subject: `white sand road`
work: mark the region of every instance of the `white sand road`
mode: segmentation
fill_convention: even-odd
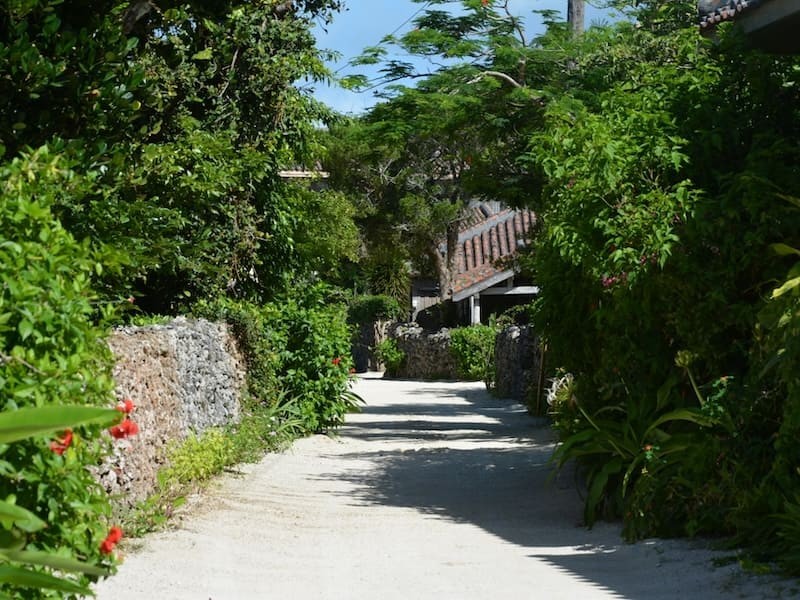
[[[242,474],[225,476],[193,504],[176,529],[154,534],[130,545],[118,575],[96,586],[100,600],[154,599],[177,600],[321,599],[364,600],[403,599],[684,599],[793,598],[799,582],[745,574],[734,564],[715,568],[711,560],[722,555],[697,542],[653,540],[625,545],[617,525],[604,524],[589,530],[580,526],[582,506],[571,477],[549,478],[552,436],[545,422],[530,418],[521,406],[489,397],[480,384],[392,381],[364,377],[354,390],[368,401],[363,413],[352,416],[337,438],[318,436],[300,440],[285,454],[267,456],[261,463],[242,467]]]

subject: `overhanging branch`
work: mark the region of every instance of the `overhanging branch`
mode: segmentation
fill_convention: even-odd
[[[468,83],[475,83],[484,77],[492,77],[498,79],[507,83],[511,85],[516,88],[520,89],[524,87],[523,85],[519,83],[516,79],[504,73],[497,71],[483,71]]]

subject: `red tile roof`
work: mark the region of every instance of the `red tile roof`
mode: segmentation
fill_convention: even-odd
[[[535,215],[529,210],[502,209],[494,213],[484,205],[475,208],[467,219],[467,227],[460,232],[457,260],[458,273],[454,280],[453,291],[453,300],[458,301],[497,284],[513,275],[513,271],[499,264],[500,259],[511,257],[521,247],[526,245],[530,237],[535,221]],[[478,210],[484,218],[478,218]]]

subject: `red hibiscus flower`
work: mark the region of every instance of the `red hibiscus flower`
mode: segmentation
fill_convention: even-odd
[[[122,529],[114,525],[109,531],[106,537],[100,545],[100,553],[107,555],[111,553],[118,542],[122,539],[123,535]]]
[[[73,437],[73,433],[71,429],[64,430],[63,436],[51,442],[50,449],[55,453],[59,455],[63,455],[67,448],[71,445]]]
[[[130,399],[126,398],[116,406],[116,410],[117,410],[126,414],[130,414],[135,408],[134,402]]]
[[[332,360],[332,364],[336,366],[338,366],[341,362],[341,357],[337,357],[333,359]]]
[[[109,431],[112,436],[116,439],[120,439],[135,435],[139,432],[138,425],[134,422],[127,418],[119,424],[110,428]]]

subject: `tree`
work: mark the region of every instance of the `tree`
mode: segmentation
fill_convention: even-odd
[[[578,36],[582,34],[584,30],[585,16],[585,5],[584,0],[568,0],[567,19],[573,36]]]
[[[375,249],[385,240],[399,241],[419,271],[433,274],[438,281],[442,301],[451,297],[456,265],[458,235],[468,202],[474,198],[498,199],[516,205],[526,202],[537,185],[515,160],[525,152],[530,127],[534,127],[542,111],[542,99],[534,85],[557,65],[552,56],[544,57],[539,39],[528,39],[520,18],[511,14],[508,2],[464,2],[465,12],[454,15],[436,8],[427,10],[415,21],[416,28],[401,38],[386,37],[385,44],[399,46],[404,52],[429,57],[442,57],[447,63],[434,74],[424,75],[412,71],[410,64],[390,60],[386,61],[384,83],[410,77],[418,83],[415,88],[394,84],[387,98],[360,120],[332,130],[335,148],[330,154],[328,165],[333,174],[334,185],[365,198],[368,217],[364,229],[372,234],[372,254],[387,255]],[[386,47],[368,49],[360,62],[375,62],[387,53]],[[364,79],[350,79],[350,84],[369,85]]]
[[[73,235],[91,240],[96,247],[125,259],[121,270],[104,273],[100,282],[109,296],[136,294],[146,310],[172,311],[189,297],[218,294],[257,298],[269,294],[291,270],[310,270],[294,247],[292,207],[278,175],[279,168],[309,160],[316,119],[325,120],[327,112],[294,84],[300,79],[325,77],[325,70],[310,31],[310,18],[328,18],[340,6],[338,0],[309,0],[293,3],[195,0],[191,2],[130,3],[117,0],[8,2],[0,14],[0,50],[4,57],[0,87],[6,101],[0,111],[0,132],[7,157],[15,157],[24,147],[47,144],[62,154],[82,185],[74,185],[76,193],[52,208]]]

